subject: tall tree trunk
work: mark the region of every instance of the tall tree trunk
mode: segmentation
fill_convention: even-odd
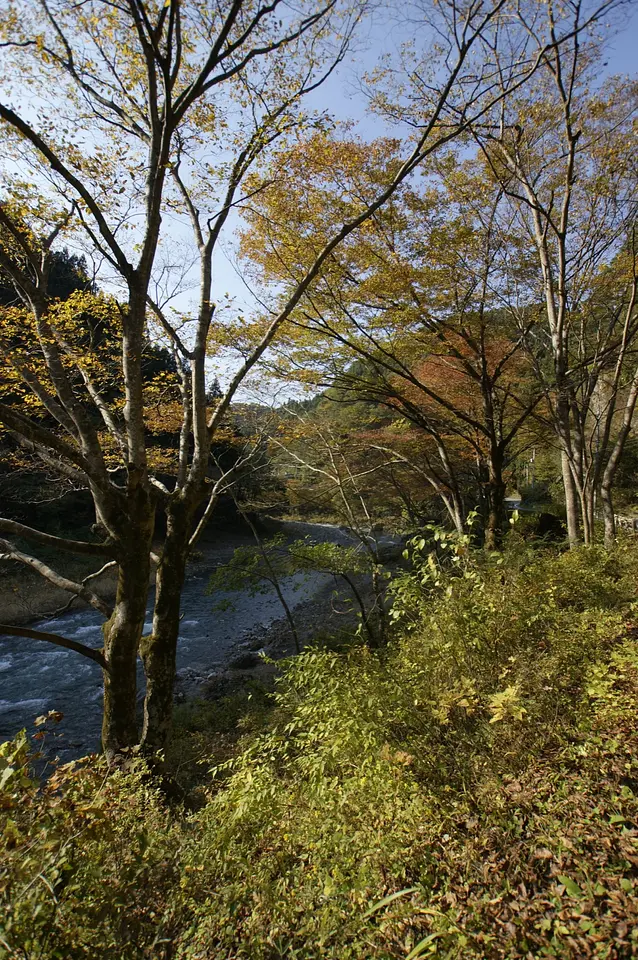
[[[163,750],[166,746],[171,733],[177,645],[179,632],[181,596],[185,575],[190,527],[189,518],[183,502],[178,500],[171,505],[167,513],[167,531],[162,556],[156,572],[156,592],[151,636],[144,641],[140,651],[146,678],[146,691],[144,705],[144,718],[141,742],[145,748],[153,752]]]
[[[456,473],[450,461],[445,444],[440,436],[435,436],[439,456],[443,465],[447,479],[446,485],[447,489],[445,494],[439,491],[445,506],[449,513],[456,530],[460,536],[465,532],[465,509],[460,487]]]
[[[476,471],[478,500],[477,509],[482,522],[483,531],[486,531],[488,522],[489,506],[487,492],[487,485],[489,481],[488,473],[485,462],[481,456],[477,454],[476,461]]]
[[[579,524],[578,520],[579,512],[576,487],[571,470],[569,458],[568,454],[563,450],[561,453],[561,459],[562,473],[565,496],[566,517],[568,533],[568,538],[570,546],[574,546],[579,542],[580,538]]]
[[[137,656],[146,615],[150,568],[150,556],[153,524],[151,518],[147,517],[146,530],[146,544],[131,544],[125,555],[120,558],[116,599],[113,614],[104,627],[104,654],[109,666],[109,672],[104,671],[104,707],[102,731],[103,748],[109,762],[119,752],[138,743],[136,716],[136,678]]]
[[[590,483],[587,483],[582,491],[580,495],[583,538],[584,544],[591,544],[594,540],[594,491]]]
[[[600,490],[604,524],[604,542],[606,547],[610,548],[614,545],[616,537],[616,530],[615,515],[612,496],[612,486],[603,480]]]
[[[605,546],[610,547],[614,544],[616,535],[615,517],[612,498],[612,490],[617,470],[624,451],[625,445],[631,431],[635,408],[638,401],[638,366],[634,372],[629,392],[625,404],[621,426],[615,443],[603,473],[600,490],[603,509]]]
[[[503,458],[500,451],[493,451],[488,465],[489,479],[485,487],[487,506],[487,512],[485,528],[485,547],[489,550],[500,550],[502,545],[505,516],[504,502],[505,498],[505,484],[503,478]]]
[[[451,486],[446,493],[440,492],[440,497],[448,513],[456,531],[460,536],[465,532],[464,517],[464,509],[462,499],[458,490],[455,486]]]

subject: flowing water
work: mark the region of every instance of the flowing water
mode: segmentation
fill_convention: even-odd
[[[99,749],[102,697],[102,672],[98,665],[74,652],[40,641],[0,636],[0,742],[13,736],[22,728],[32,731],[35,716],[54,710],[64,714],[56,738],[56,753],[65,761]],[[245,634],[282,617],[283,611],[275,594],[232,594],[233,607],[221,613],[214,608],[221,595],[207,595],[205,591],[210,573],[221,560],[228,559],[230,543],[226,536],[223,556],[218,549],[203,546],[204,558],[187,577],[182,596],[182,617],[177,655],[177,671],[188,668],[201,673],[212,672],[227,665]],[[44,619],[32,624],[33,628],[55,633],[98,649],[103,644],[102,625],[105,619],[96,611],[83,609],[52,619]],[[330,583],[331,578],[323,573],[289,578],[282,582],[282,591],[292,610]],[[327,525],[291,524],[289,534],[296,536],[312,533],[314,539],[346,542],[347,538],[338,528]],[[152,598],[151,592],[144,633],[151,631]],[[141,664],[138,660],[138,688],[143,694],[144,682]],[[248,542],[245,537],[236,536],[237,544]]]

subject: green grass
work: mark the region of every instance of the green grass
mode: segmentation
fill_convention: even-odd
[[[503,562],[459,550],[453,566],[424,582],[422,566],[396,589],[397,625],[389,648],[379,655],[362,646],[311,649],[290,661],[273,697],[243,691],[221,703],[181,706],[170,763],[197,800],[195,812],[168,807],[144,768],[107,775],[99,759],[62,769],[43,791],[25,777],[26,743],[8,745],[1,805],[5,829],[0,888],[6,915],[0,941],[0,957],[155,957],[218,960],[442,958],[631,957],[638,955],[638,733],[638,652],[634,608],[638,578],[638,549],[630,542],[612,551],[585,549],[559,554],[514,548]]]

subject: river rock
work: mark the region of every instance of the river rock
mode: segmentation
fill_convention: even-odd
[[[229,666],[231,669],[238,670],[254,669],[260,663],[260,658],[253,652],[246,652],[237,657],[230,662]]]

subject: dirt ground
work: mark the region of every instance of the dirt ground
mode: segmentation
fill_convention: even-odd
[[[71,596],[67,592],[47,582],[42,576],[20,564],[11,562],[0,566],[0,622],[18,625],[53,614],[66,606]],[[58,568],[70,579],[80,579],[100,568],[93,559],[65,558],[64,565]],[[115,572],[111,569],[91,583],[92,590],[104,599],[111,599],[115,596],[116,582]],[[86,605],[76,597],[70,609],[80,609]]]

